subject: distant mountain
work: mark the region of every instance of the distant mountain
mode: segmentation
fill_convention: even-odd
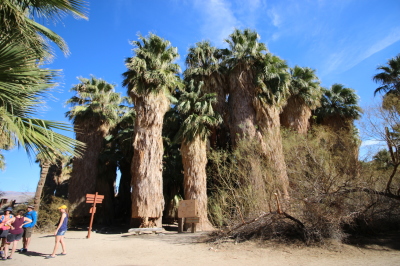
[[[23,203],[28,201],[32,199],[33,198],[35,193],[33,192],[22,192],[8,191],[4,191],[3,190],[4,194],[1,198],[8,199],[8,203],[9,202],[13,200],[16,200],[16,203]]]

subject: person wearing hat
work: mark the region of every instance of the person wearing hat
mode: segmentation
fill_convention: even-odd
[[[6,207],[4,210],[4,214],[0,216],[0,229],[1,233],[0,236],[1,240],[0,249],[0,254],[2,258],[4,253],[4,248],[6,241],[6,240],[10,226],[5,226],[6,222],[13,218],[12,211],[14,210],[10,207]]]
[[[63,205],[58,208],[60,210],[61,216],[56,230],[54,234],[55,236],[55,245],[52,254],[46,257],[46,259],[55,258],[59,243],[61,243],[62,249],[62,253],[58,254],[59,255],[65,255],[67,254],[66,250],[66,246],[64,240],[64,236],[68,228],[68,213],[67,206]]]
[[[32,220],[32,222],[24,225],[23,228],[24,231],[23,236],[23,248],[18,251],[23,252],[27,252],[31,239],[32,233],[37,221],[37,213],[34,209],[34,206],[30,205],[27,207],[27,211],[24,216]]]

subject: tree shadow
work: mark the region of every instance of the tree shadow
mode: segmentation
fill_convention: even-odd
[[[380,251],[385,250],[389,251],[390,250],[400,250],[400,231],[391,231],[393,232],[388,232],[376,234],[368,236],[355,236],[348,239],[348,244],[351,245],[356,246],[360,248],[372,250],[378,250]]]

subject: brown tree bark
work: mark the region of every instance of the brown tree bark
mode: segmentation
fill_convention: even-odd
[[[132,178],[132,220],[131,225],[135,227],[161,227],[162,223],[161,219],[164,207],[162,171],[162,164],[163,148],[162,133],[163,119],[165,114],[169,108],[169,101],[162,91],[158,94],[150,93],[144,96],[139,96],[133,97],[136,112],[133,147],[134,147],[134,153],[131,166]]]
[[[89,120],[75,121],[76,140],[86,143],[87,148],[81,158],[74,158],[72,171],[68,189],[68,198],[71,204],[74,209],[73,214],[74,217],[79,217],[86,219],[90,217],[89,211],[90,205],[85,203],[86,194],[95,194],[96,180],[98,176],[98,172],[99,156],[102,150],[104,137],[108,134],[109,128],[108,126],[102,125],[101,121],[95,119]]]
[[[207,213],[207,187],[206,178],[207,180],[206,171],[207,158],[206,151],[207,147],[206,142],[202,140],[197,136],[194,140],[189,143],[183,142],[181,146],[182,159],[184,170],[184,192],[185,200],[196,199],[198,204],[198,212],[200,220],[196,227],[197,230],[204,231],[214,230],[208,218]]]
[[[289,185],[284,158],[280,130],[279,108],[274,106],[267,106],[261,103],[256,97],[256,87],[253,74],[251,70],[247,70],[240,67],[236,67],[229,77],[230,91],[229,99],[230,121],[230,126],[231,138],[234,145],[241,139],[246,139],[259,142],[264,155],[271,166],[279,185],[278,188],[285,198],[288,198],[288,193]],[[254,185],[262,190],[263,178],[257,167],[253,167],[253,173],[250,173]]]
[[[36,211],[38,212],[40,207],[42,191],[45,183],[49,168],[50,168],[50,163],[48,162],[42,162],[44,163],[40,163],[41,168],[40,177],[35,194],[34,199],[34,206]]]
[[[260,129],[263,133],[264,138],[261,144],[265,153],[268,163],[272,166],[273,174],[275,177],[277,187],[283,195],[286,200],[289,196],[288,188],[289,190],[289,182],[282,144],[281,129],[279,114],[280,112],[279,108],[274,106],[263,107],[257,108],[258,112],[257,118]],[[259,102],[256,102],[256,106],[260,104]]]
[[[308,130],[310,126],[309,120],[311,116],[311,109],[305,104],[304,100],[300,98],[295,96],[291,96],[287,101],[287,103],[280,115],[280,119],[281,125],[289,129],[296,131],[301,134],[307,134]]]

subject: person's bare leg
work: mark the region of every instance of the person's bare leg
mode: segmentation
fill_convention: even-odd
[[[11,259],[16,249],[18,241],[14,241],[13,244],[12,251],[11,249],[11,254],[9,256]]]
[[[55,239],[55,244],[53,252],[50,256],[54,257],[57,251],[59,242],[60,242],[60,237],[62,236],[57,236],[56,234]]]
[[[60,241],[62,248],[63,251],[62,254],[67,254],[66,247],[64,240],[64,236],[61,236],[60,239]]]
[[[5,243],[4,248],[4,257],[7,258],[8,256],[9,243]]]
[[[30,237],[28,238],[24,238],[24,244],[23,248],[26,249],[28,249],[29,243],[30,245],[31,238]]]

